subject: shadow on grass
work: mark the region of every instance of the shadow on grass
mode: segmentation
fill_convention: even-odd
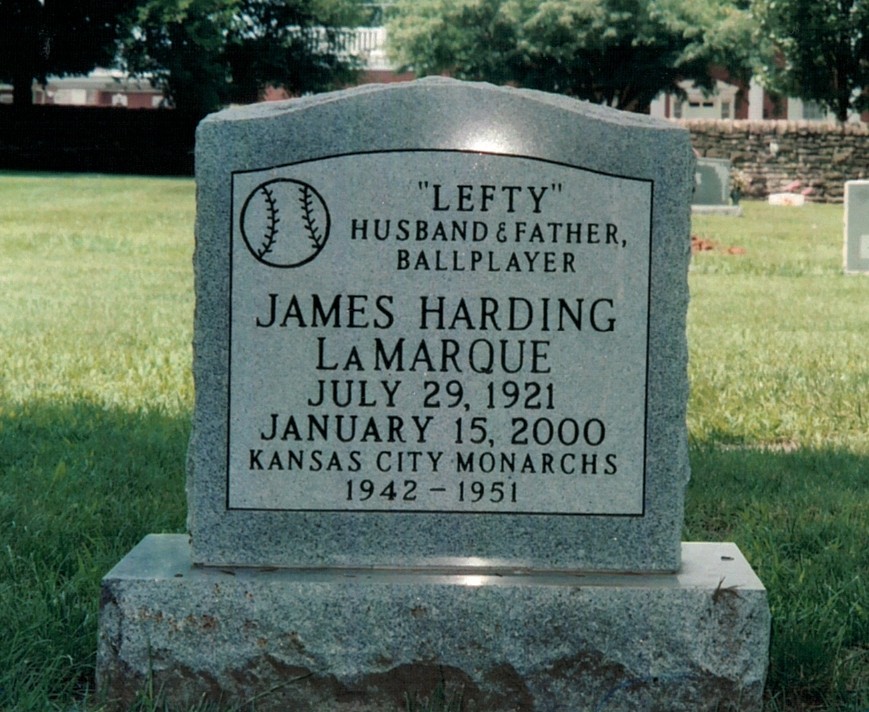
[[[5,637],[0,649],[0,709],[49,709],[49,700],[62,707],[92,689],[95,656],[100,578],[148,532],[185,531],[185,463],[190,415],[169,415],[157,412],[130,412],[86,402],[63,403],[33,402],[14,406],[0,406],[0,627]]]
[[[823,709],[866,710],[869,705],[869,586],[865,572],[869,571],[869,456],[840,449],[764,448],[694,444],[691,449],[692,475],[686,498],[685,538],[691,540],[736,541],[767,588],[773,621],[768,694],[784,709],[810,709],[801,705],[816,703]]]
[[[147,533],[185,531],[184,467],[190,415],[106,408],[90,402],[34,402],[12,407],[0,406],[0,630],[5,631],[0,651],[0,709],[24,710],[65,709],[92,693],[100,578]],[[869,457],[836,449],[795,449],[791,451],[694,443],[691,450],[693,477],[687,494],[685,539],[737,542],[767,587],[773,618],[773,637],[768,688],[773,709],[809,709],[812,702],[830,709],[864,710],[869,706],[869,650],[869,593],[865,572],[869,570]]]

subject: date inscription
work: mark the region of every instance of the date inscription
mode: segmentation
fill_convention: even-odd
[[[374,152],[233,174],[233,210],[227,483],[228,508],[301,511],[575,514],[635,514],[643,512],[649,298],[651,183],[539,159],[453,151]],[[256,228],[244,201],[251,194],[262,200],[263,255],[252,254],[245,239]],[[312,245],[328,223],[329,239]],[[267,196],[262,185],[285,187]]]

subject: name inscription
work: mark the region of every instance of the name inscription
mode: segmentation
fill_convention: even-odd
[[[347,155],[233,175],[233,224],[231,234],[231,314],[227,504],[229,509],[643,515],[651,183],[531,158],[450,151],[406,151]]]

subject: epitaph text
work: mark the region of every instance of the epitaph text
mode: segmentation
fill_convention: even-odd
[[[453,151],[395,151],[345,155],[233,175],[231,314],[227,504],[230,509],[354,511],[642,515],[644,502],[651,204],[652,183],[532,158]]]

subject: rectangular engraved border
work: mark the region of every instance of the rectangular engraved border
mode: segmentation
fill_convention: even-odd
[[[419,148],[343,152],[252,169],[231,171],[230,204],[235,205],[235,176],[280,169],[344,157],[389,154],[436,153],[452,153],[522,159],[645,184],[649,186],[649,219],[646,313],[646,367],[644,373],[643,406],[642,507],[639,513],[586,512],[551,512],[493,509],[479,509],[472,511],[447,509],[337,508],[238,507],[230,505],[230,471],[231,445],[230,441],[232,410],[231,390],[232,378],[232,324],[233,256],[234,244],[238,237],[234,217],[234,212],[230,210],[229,243],[229,273],[227,359],[227,424],[224,510],[244,512],[346,513],[351,514],[399,514],[410,515],[443,514],[472,516],[483,515],[554,517],[610,517],[620,519],[640,519],[646,516],[646,502],[649,426],[649,383],[651,324],[651,308],[654,206],[654,180],[592,169],[570,163],[526,155],[463,149]]]

